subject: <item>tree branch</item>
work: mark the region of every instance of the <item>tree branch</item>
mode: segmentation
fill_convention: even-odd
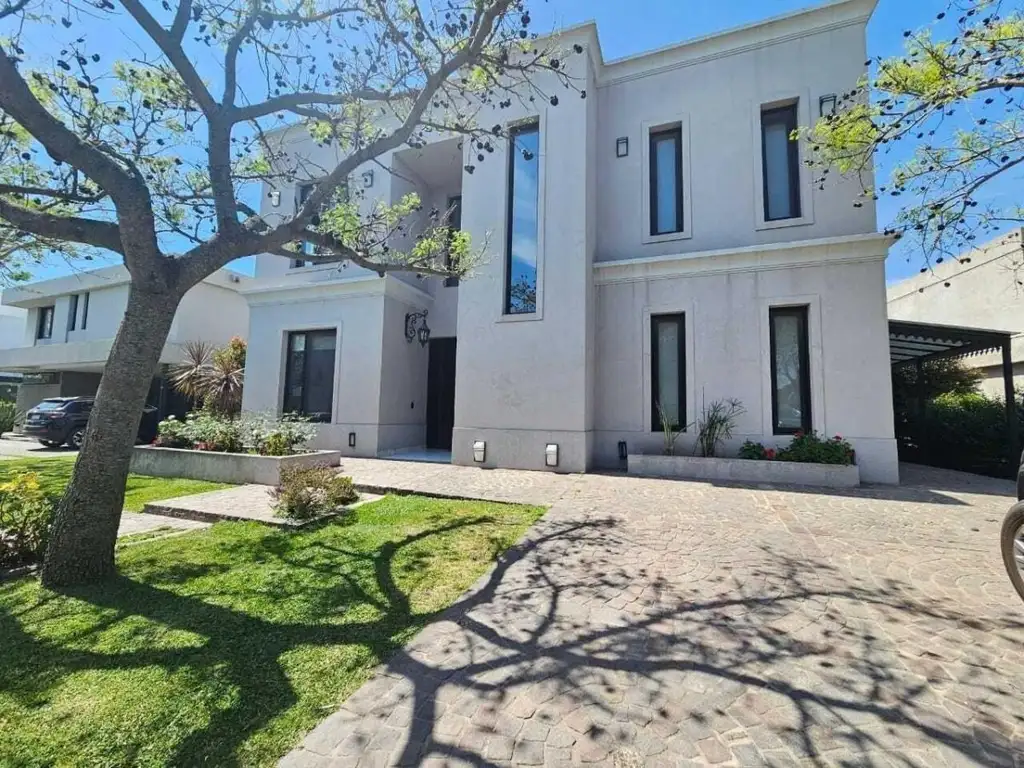
[[[169,33],[171,38],[176,41],[179,45],[183,39],[186,30],[188,26],[192,10],[192,0],[180,0],[171,29]]]
[[[32,210],[0,198],[0,217],[17,229],[48,239],[70,241],[108,250],[124,255],[118,227],[115,223],[75,217],[65,217]]]

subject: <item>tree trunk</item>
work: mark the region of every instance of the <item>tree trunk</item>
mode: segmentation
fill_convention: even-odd
[[[130,287],[126,312],[109,355],[72,478],[56,510],[41,573],[42,583],[48,587],[66,586],[98,581],[115,574],[114,553],[132,449],[135,443],[143,408],[180,298],[173,291],[140,287],[133,281]]]

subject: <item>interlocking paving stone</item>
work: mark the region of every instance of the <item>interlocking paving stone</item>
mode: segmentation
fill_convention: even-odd
[[[609,475],[564,475],[346,458],[342,470],[365,487],[547,505],[550,511],[492,571],[390,661],[281,763],[289,768],[352,765],[518,765],[685,766],[815,765],[1024,766],[1024,610],[1005,577],[998,550],[998,526],[1015,493],[1009,482],[917,467],[904,467],[904,485],[838,491],[687,483]]]

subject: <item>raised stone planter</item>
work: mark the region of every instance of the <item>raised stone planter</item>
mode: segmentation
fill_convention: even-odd
[[[279,457],[155,447],[151,446],[138,446],[133,449],[130,467],[132,473],[162,477],[175,477],[238,484],[278,485],[280,478],[281,469],[285,467],[339,466],[341,451],[324,450]]]
[[[628,474],[651,477],[745,483],[768,483],[802,485],[825,487],[855,487],[861,484],[857,465],[839,465],[777,461],[766,461],[729,458],[709,458],[688,456],[628,455]]]

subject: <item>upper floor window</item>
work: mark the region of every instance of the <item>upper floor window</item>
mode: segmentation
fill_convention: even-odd
[[[787,307],[772,307],[769,311],[773,432],[777,434],[791,434],[801,430],[809,432],[812,426],[811,409],[808,325],[808,306],[791,306]]]
[[[462,208],[462,199],[461,195],[449,197],[447,202],[448,220],[448,227],[451,232],[457,232],[461,230]],[[459,286],[459,278],[456,276],[445,278],[444,286],[449,287]],[[450,252],[446,257],[446,268],[451,270],[452,264]]]
[[[650,235],[655,236],[684,232],[682,170],[682,128],[678,125],[672,128],[651,132],[649,153],[650,171]]]
[[[799,145],[791,136],[797,127],[797,101],[786,105],[761,110],[761,134],[764,218],[766,222],[776,221],[801,217]]]
[[[84,331],[87,327],[90,299],[90,292],[83,293],[80,328]]]
[[[72,294],[70,297],[68,323],[68,330],[72,331],[76,330],[79,307],[79,294]]]
[[[315,182],[299,185],[296,200],[296,214],[299,210],[316,187]],[[313,265],[313,261],[300,258],[293,258],[290,262],[290,268],[299,268]],[[309,255],[314,255],[316,251],[316,246],[312,243],[308,241],[302,241],[302,253]]]
[[[507,204],[507,221],[505,314],[528,314],[537,312],[537,287],[539,220],[539,146],[540,130],[538,122],[515,127],[510,132]]]
[[[52,339],[54,311],[55,307],[52,305],[39,308],[36,333],[36,339]]]

